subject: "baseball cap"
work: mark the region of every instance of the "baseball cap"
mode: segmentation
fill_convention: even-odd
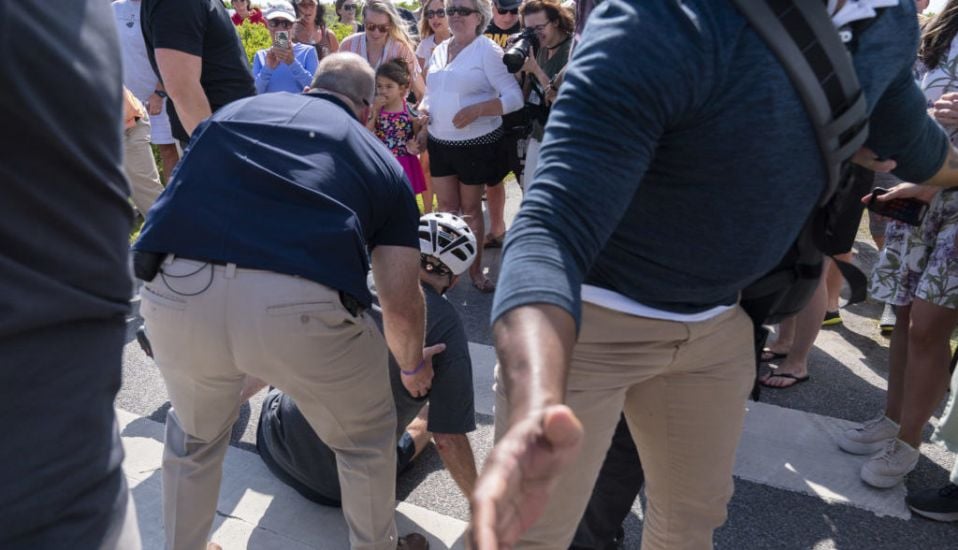
[[[278,19],[285,19],[295,22],[297,18],[292,5],[287,0],[270,0],[263,11],[265,19],[269,20]]]
[[[494,5],[498,8],[509,10],[514,9],[518,9],[523,1],[519,0],[494,0]]]

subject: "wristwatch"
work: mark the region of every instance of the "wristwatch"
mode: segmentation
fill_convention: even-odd
[[[166,99],[168,96],[166,92],[162,90],[154,90],[154,93],[163,99]]]

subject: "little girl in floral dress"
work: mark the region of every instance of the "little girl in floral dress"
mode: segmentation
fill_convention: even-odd
[[[404,169],[414,194],[418,195],[426,189],[426,181],[418,158],[419,146],[416,137],[421,129],[417,117],[412,114],[406,102],[410,86],[410,72],[404,60],[396,58],[384,63],[376,70],[376,97],[372,106],[373,110],[368,126],[383,143],[388,147]]]

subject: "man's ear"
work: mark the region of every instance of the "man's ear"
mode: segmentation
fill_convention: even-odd
[[[368,121],[370,116],[371,110],[371,106],[363,105],[356,114],[360,122],[365,125]]]

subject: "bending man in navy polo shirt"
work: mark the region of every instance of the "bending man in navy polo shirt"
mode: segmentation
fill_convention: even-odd
[[[336,452],[351,548],[369,550],[427,547],[420,534],[397,541],[395,521],[395,413],[388,374],[387,345],[403,371],[402,384],[414,397],[427,394],[432,378],[431,359],[423,353],[424,307],[419,282],[418,211],[400,165],[363,125],[374,90],[374,75],[364,60],[352,54],[338,54],[324,58],[309,94],[274,93],[241,100],[228,105],[200,124],[172,182],[157,202],[135,250],[141,259],[152,253],[164,257],[155,277],[145,276],[141,309],[173,407],[167,416],[163,469],[164,519],[168,548],[189,550],[205,548],[215,512],[224,456],[247,374],[264,380],[292,396],[315,431]],[[385,339],[365,313],[372,300],[365,283],[371,258],[383,310]]]

